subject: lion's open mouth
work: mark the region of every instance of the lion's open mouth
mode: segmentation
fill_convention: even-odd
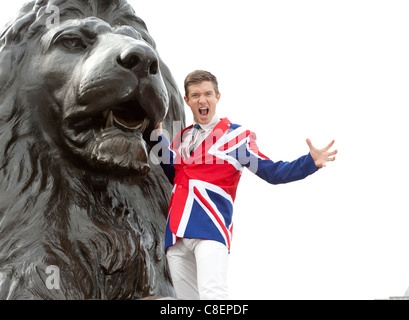
[[[137,100],[129,100],[109,107],[92,115],[86,115],[77,113],[66,118],[65,134],[74,152],[80,155],[86,159],[88,163],[97,168],[101,168],[133,170],[141,174],[145,174],[149,172],[147,144],[144,138],[144,134],[150,126],[151,121],[145,110]]]
[[[114,106],[105,110],[102,115],[107,121],[107,127],[114,125],[121,129],[132,131],[138,131],[143,134],[149,125],[150,121],[146,113],[143,108],[139,107],[135,107],[135,101],[130,101]]]

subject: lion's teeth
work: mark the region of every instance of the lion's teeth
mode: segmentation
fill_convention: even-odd
[[[111,109],[108,115],[106,124],[106,128],[110,128],[114,127],[114,116],[112,111]]]
[[[112,110],[108,109],[103,112],[103,117],[107,119],[105,128],[111,128],[115,127],[124,128],[135,131],[138,131],[142,133],[147,129],[150,124],[150,121],[148,117],[144,118],[144,121],[140,120],[137,125],[131,127],[131,126],[127,125],[124,121],[119,118],[119,119],[115,116]]]
[[[143,134],[145,130],[146,130],[150,123],[150,120],[146,117],[143,122],[141,130],[141,131]]]

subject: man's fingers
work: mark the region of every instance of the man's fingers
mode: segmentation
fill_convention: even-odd
[[[323,149],[327,151],[334,145],[335,141],[336,140],[332,140],[330,144],[325,148]]]
[[[334,145],[335,141],[336,140],[332,140],[329,145],[322,149],[323,151],[327,151]],[[309,147],[311,148],[315,148],[312,144],[310,139],[308,138],[307,137],[306,141]],[[333,151],[335,152],[336,155],[337,150]]]
[[[337,154],[338,150],[333,150],[335,151],[331,152],[327,155],[332,156],[333,156]]]
[[[311,149],[313,147],[311,142],[309,138],[308,139],[307,137],[306,142]]]

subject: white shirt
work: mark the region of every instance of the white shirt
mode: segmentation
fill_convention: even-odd
[[[199,131],[197,139],[195,144],[195,148],[197,148],[207,137],[213,130],[216,125],[220,122],[220,118],[215,114],[211,121],[207,124],[199,124],[201,128]],[[183,134],[182,141],[180,145],[180,151],[184,160],[190,157],[190,155],[188,152],[184,152],[181,150],[188,150],[187,146],[191,143],[192,139],[192,134],[194,129],[192,125],[192,128],[186,130]],[[195,122],[193,125],[196,124]]]

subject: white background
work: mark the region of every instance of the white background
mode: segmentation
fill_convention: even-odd
[[[409,83],[409,1],[382,0],[293,0],[289,1],[261,0],[246,1],[240,0],[140,0],[130,0],[136,12],[146,23],[161,56],[171,70],[182,93],[184,76],[196,69],[206,69],[218,77],[222,98],[218,106],[218,114],[257,132],[259,149],[273,160],[292,160],[308,152],[307,137],[318,147],[323,147],[335,138],[339,154],[336,161],[305,180],[285,185],[272,186],[245,170],[240,184],[235,205],[234,232],[229,269],[230,295],[232,299],[380,299],[403,295],[409,285],[409,199],[408,192],[409,168],[408,127]],[[13,0],[1,5],[0,24],[4,25],[17,11],[25,0]],[[186,108],[188,125],[192,120],[190,110]]]

